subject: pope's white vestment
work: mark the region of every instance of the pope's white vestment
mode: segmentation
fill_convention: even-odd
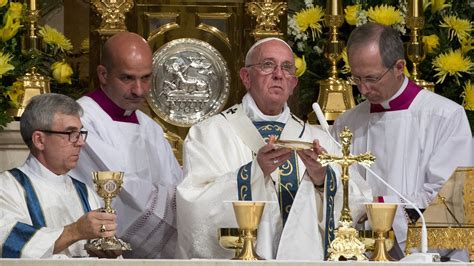
[[[43,166],[35,157],[30,154],[25,163],[19,168],[27,177],[30,181],[38,200],[39,209],[34,210],[42,212],[46,226],[39,228],[32,228],[32,235],[30,239],[26,241],[18,241],[18,238],[12,238],[13,229],[19,223],[33,226],[26,199],[25,187],[21,185],[10,172],[6,171],[0,174],[0,238],[1,242],[0,257],[5,257],[7,254],[2,254],[7,241],[14,245],[24,245],[20,250],[20,258],[48,258],[53,256],[54,245],[56,241],[62,233],[65,226],[77,221],[82,216],[85,214],[84,206],[71,178],[67,175],[57,175],[52,172]],[[84,248],[85,240],[81,240],[71,245],[60,253],[69,257],[84,257],[88,256]],[[91,188],[87,188],[87,198],[91,210],[99,209],[99,200]]]
[[[305,167],[301,159],[297,158],[299,187],[284,228],[277,195],[279,178],[278,169],[265,178],[256,158],[256,153],[266,143],[252,121],[272,120],[285,123],[284,128],[279,138],[283,140],[296,140],[312,142],[315,138],[330,152],[337,153],[324,132],[316,127],[310,126],[292,115],[286,105],[282,114],[274,117],[265,116],[259,110],[248,93],[243,100],[243,104],[234,106],[219,114],[194,125],[190,130],[184,144],[183,154],[185,179],[177,188],[178,218],[178,241],[177,258],[233,258],[233,251],[223,249],[218,243],[217,234],[219,228],[237,227],[232,204],[226,201],[233,201],[239,198],[237,175],[240,168],[251,163],[251,196],[253,201],[267,201],[258,231],[256,252],[267,259],[300,260],[323,260],[326,201],[322,193],[317,191],[305,171]],[[351,208],[353,217],[359,217],[363,211],[363,206],[359,203],[371,197],[369,187],[362,182],[365,198],[357,186],[351,186]],[[335,219],[337,224],[342,202],[342,185],[339,181],[335,202]],[[337,177],[339,178],[339,167],[332,165]]]
[[[459,105],[448,99],[426,90],[421,89],[406,78],[398,93],[388,103],[390,107],[377,109],[367,101],[346,112],[334,122],[333,131],[335,138],[346,125],[353,133],[351,152],[357,154],[369,151],[375,155],[376,160],[371,169],[379,175],[406,197],[420,208],[426,208],[446,181],[459,166],[473,166],[472,134],[464,109]],[[388,196],[385,201],[399,201],[393,192],[375,177],[360,166],[358,170],[371,186],[374,196]],[[397,215],[393,226],[399,243],[404,242],[406,238],[407,224],[403,208],[398,208]]]
[[[78,164],[72,174],[88,184],[92,185],[91,171],[121,171],[125,172],[123,189],[113,201],[113,207],[117,212],[118,236],[132,245],[132,252],[124,254],[124,257],[144,258],[173,258],[176,244],[176,209],[175,198],[176,186],[182,181],[182,171],[159,125],[145,114],[137,110],[135,113],[139,123],[115,121],[92,97],[85,96],[77,101],[84,110],[84,114],[81,118],[83,125],[89,132],[86,144],[81,152]],[[116,110],[120,109],[100,91],[95,91],[102,97],[99,101],[105,101]]]

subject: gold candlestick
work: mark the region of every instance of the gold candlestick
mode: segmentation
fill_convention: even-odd
[[[36,10],[36,0],[30,0],[30,6],[29,4],[30,7],[31,12],[32,11]]]
[[[410,38],[409,42],[406,45],[406,51],[408,59],[412,62],[413,68],[411,74],[411,79],[419,86],[434,92],[434,84],[420,79],[419,76],[418,65],[423,61],[425,57],[424,44],[422,40],[422,34],[421,32],[424,26],[423,5],[422,0],[408,0],[408,13],[406,18],[406,22],[407,26],[411,29]]]
[[[319,93],[317,101],[319,104],[327,120],[334,120],[345,111],[355,106],[355,103],[352,92],[352,86],[348,81],[337,78],[337,62],[341,59],[343,50],[345,45],[343,41],[339,40],[338,35],[338,28],[343,25],[344,20],[343,9],[341,0],[327,0],[326,5],[326,11],[324,19],[324,23],[329,29],[329,40],[327,44],[324,48],[324,54],[331,64],[329,71],[329,79],[319,81]],[[316,122],[316,118],[314,112],[311,112],[308,116],[308,121],[312,124]]]
[[[331,155],[326,153],[318,156],[318,161],[324,166],[332,162],[338,163],[342,168],[343,198],[343,205],[339,222],[340,226],[335,231],[335,238],[331,243],[328,252],[329,255],[328,260],[333,261],[338,261],[343,258],[348,259],[355,259],[359,261],[368,259],[364,256],[365,246],[358,238],[358,233],[352,224],[353,222],[349,206],[349,167],[354,163],[369,165],[373,163],[376,158],[369,152],[357,155],[351,155],[349,147],[351,146],[352,134],[346,126],[340,135],[342,146],[342,156]]]

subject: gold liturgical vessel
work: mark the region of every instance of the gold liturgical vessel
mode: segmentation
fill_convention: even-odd
[[[419,76],[418,65],[423,61],[425,57],[424,44],[422,40],[422,36],[421,32],[424,26],[423,5],[423,0],[408,0],[408,6],[406,20],[406,24],[409,29],[411,29],[410,40],[406,44],[406,52],[408,59],[412,62],[413,66],[410,78],[419,86],[428,90],[434,91],[434,84],[430,82],[420,79]]]
[[[239,255],[234,258],[236,260],[264,260],[259,256],[258,256],[255,250],[256,230],[257,229],[261,219],[265,205],[265,202],[245,201],[235,201],[232,202],[237,222],[242,235],[243,240],[243,244],[242,249]]]
[[[396,212],[397,208],[397,204],[381,203],[371,203],[365,205],[369,221],[373,230],[375,238],[375,242],[373,254],[371,260],[376,261],[393,261],[394,259],[390,257],[387,251],[385,234],[391,229],[392,225]]]
[[[114,214],[115,210],[111,206],[113,197],[114,199],[120,191],[122,187],[123,181],[123,177],[124,173],[122,172],[102,171],[104,172],[92,172],[93,177],[93,181],[95,185],[98,195],[103,198],[105,206],[102,210],[108,213]],[[115,236],[111,237],[95,239],[84,245],[85,250],[94,252],[95,251],[128,251],[132,250],[131,245],[118,238]]]
[[[329,256],[328,261],[350,260],[354,259],[360,261],[368,259],[364,256],[365,250],[365,245],[358,239],[358,231],[353,226],[353,222],[349,206],[349,166],[355,163],[363,164],[368,166],[374,162],[375,158],[370,152],[357,155],[351,155],[349,148],[351,144],[352,134],[346,126],[340,134],[340,137],[342,145],[342,156],[331,155],[326,153],[318,155],[318,161],[324,166],[332,162],[337,163],[342,167],[342,174],[341,178],[343,186],[343,205],[339,222],[339,226],[335,231],[335,238],[330,244],[328,251]]]
[[[325,45],[324,52],[325,57],[330,61],[331,65],[328,79],[319,81],[319,93],[317,101],[321,108],[327,120],[333,121],[344,112],[354,107],[355,103],[352,91],[352,85],[347,81],[337,77],[337,63],[342,57],[342,52],[345,46],[344,42],[338,39],[338,28],[341,27],[344,22],[344,16],[341,0],[327,0],[326,5],[326,10],[324,18],[324,23],[330,29],[329,34],[328,43]],[[314,112],[311,112],[308,116],[309,123],[316,123],[316,118]]]

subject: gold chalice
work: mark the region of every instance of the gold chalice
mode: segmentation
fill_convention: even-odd
[[[122,187],[123,182],[123,178],[124,172],[119,172],[105,171],[103,172],[92,172],[93,179],[95,186],[97,192],[99,196],[103,198],[105,205],[101,211],[114,214],[115,210],[111,206],[112,200],[120,191]],[[114,251],[118,253],[121,251],[128,251],[132,250],[130,244],[123,241],[115,236],[111,237],[95,239],[85,244],[84,248],[88,251],[92,251],[94,253],[105,251]]]
[[[373,254],[371,260],[376,261],[393,261],[394,259],[389,256],[387,252],[386,245],[385,233],[391,229],[392,225],[396,212],[397,204],[382,203],[371,203],[365,205],[369,221],[373,230],[375,238],[375,244]]]
[[[264,259],[257,255],[255,249],[254,245],[254,241],[256,238],[256,230],[260,222],[264,207],[265,207],[265,202],[245,201],[233,201],[233,206],[235,214],[239,227],[242,232],[243,241],[243,245],[242,250],[239,255],[233,259],[240,260],[262,260]]]

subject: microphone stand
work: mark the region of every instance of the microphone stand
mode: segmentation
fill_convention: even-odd
[[[412,206],[420,216],[422,222],[421,237],[421,253],[413,253],[407,256],[400,260],[401,261],[431,262],[433,262],[433,258],[437,255],[439,258],[439,254],[435,253],[428,253],[427,232],[425,220],[423,215],[421,211],[413,202],[409,200],[398,191],[389,184],[381,177],[368,167],[367,165],[361,164],[362,166],[384,184],[398,196],[406,202],[406,204]],[[336,141],[329,131],[329,126],[323,113],[318,103],[316,101],[312,106],[312,107],[323,129],[333,142],[341,149],[342,145]]]

